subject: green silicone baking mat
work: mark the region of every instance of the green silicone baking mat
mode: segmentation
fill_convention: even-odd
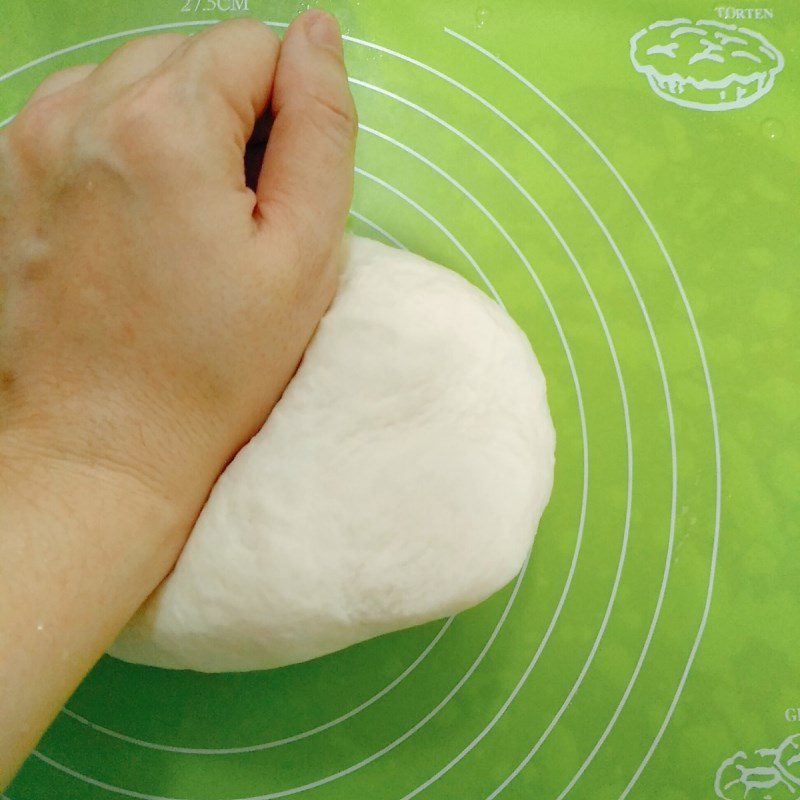
[[[800,4],[785,0],[766,6],[731,6],[702,1],[357,0],[325,4],[341,19],[351,80],[361,119],[351,230],[418,252],[453,268],[497,299],[528,333],[545,371],[558,440],[555,488],[526,567],[512,584],[467,614],[371,641],[316,661],[274,671],[211,675],[143,668],[104,657],[70,700],[6,794],[12,800],[263,800],[293,797],[304,800],[611,800],[780,800],[800,796],[800,519],[799,330],[800,302]],[[130,38],[164,30],[192,32],[231,16],[251,15],[280,29],[304,6],[282,0],[3,0],[0,9],[0,121],[12,116],[47,73],[102,58]]]

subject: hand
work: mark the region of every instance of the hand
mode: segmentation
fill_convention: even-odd
[[[347,85],[336,22],[319,11],[300,17],[288,30],[283,45],[266,26],[250,19],[224,23],[192,38],[170,34],[132,41],[98,66],[77,67],[46,79],[0,140],[0,279],[5,289],[0,346],[0,430],[20,445],[69,461],[135,476],[147,486],[197,511],[210,485],[238,448],[258,429],[284,389],[333,294],[352,185],[355,113]],[[243,166],[246,142],[269,103],[275,119],[256,191],[246,186]]]
[[[49,77],[0,138],[0,687],[0,790],[76,685],[173,564],[214,481],[234,453],[258,429],[282,393],[334,291],[352,185],[356,124],[335,21],[321,12],[309,12],[290,25],[282,45],[265,26],[253,21],[224,22],[193,38],[171,35],[134,40],[98,66],[78,67]],[[246,143],[268,107],[273,121],[262,169],[250,189],[245,178]]]

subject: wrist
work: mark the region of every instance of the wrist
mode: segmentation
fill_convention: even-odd
[[[48,437],[44,431],[18,427],[0,432],[0,485],[5,490],[23,495],[33,506],[54,517],[65,516],[94,528],[95,520],[109,513],[107,530],[97,525],[98,535],[112,540],[122,527],[141,543],[150,539],[155,545],[168,544],[170,550],[177,546],[176,555],[188,535],[203,499],[196,508],[186,501],[186,493],[173,486],[159,483],[154,473],[147,469],[139,469],[129,463],[95,454],[87,448],[73,447],[57,437]],[[124,517],[126,521],[124,526],[115,525],[115,520]]]
[[[110,491],[128,492],[131,502],[147,503],[170,508],[184,516],[196,516],[220,470],[218,454],[208,452],[210,443],[195,434],[195,429],[203,426],[170,422],[166,414],[146,409],[137,410],[140,404],[116,404],[105,398],[98,402],[61,402],[57,409],[42,409],[25,417],[8,414],[0,428],[0,468],[23,470],[50,476],[58,483],[70,481],[94,482]]]

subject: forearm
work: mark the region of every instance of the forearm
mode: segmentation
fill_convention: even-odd
[[[172,567],[193,521],[175,505],[132,477],[100,467],[71,463],[47,456],[25,453],[0,441],[0,584],[3,588],[0,604],[0,788],[7,783],[68,697],[138,607]]]
[[[282,43],[268,27],[254,20],[229,20],[191,37],[164,34],[128,43],[99,65],[88,65],[50,76],[0,135],[0,635],[0,784],[7,781],[64,701],[142,601],[168,573],[216,476],[264,421],[285,388],[336,289],[342,236],[352,195],[356,118],[336,22],[322,11],[311,11],[290,25]],[[257,121],[273,120],[259,177],[244,174],[244,162]],[[39,449],[9,447],[6,432],[35,424]],[[197,148],[181,146],[187,126],[196,132]]]

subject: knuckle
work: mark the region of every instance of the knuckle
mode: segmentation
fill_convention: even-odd
[[[189,48],[190,56],[183,65],[190,75],[196,77],[198,73],[205,77],[215,76],[227,73],[231,67],[231,50],[237,48],[244,52],[272,50],[277,51],[280,46],[280,39],[267,25],[252,18],[238,18],[218,23],[208,32],[208,36],[198,36]]]
[[[170,46],[177,47],[183,44],[188,40],[188,36],[185,34],[173,32],[169,32],[167,33],[162,33],[154,35],[152,38]]]
[[[150,56],[149,60],[160,57],[164,53],[176,48],[188,39],[184,34],[176,33],[160,33],[153,35],[135,38],[127,42],[117,49],[108,59],[107,64],[130,61]]]
[[[134,39],[124,45],[118,52],[121,52],[127,48],[129,50],[148,49],[154,45],[162,45],[167,49],[179,46],[188,40],[188,35],[174,32],[164,32]]]
[[[271,30],[267,25],[253,18],[247,17],[224,21],[221,25],[235,31],[240,32],[242,36],[257,38],[270,45],[275,46],[279,45],[280,41],[276,33]]]
[[[26,105],[9,126],[8,137],[11,146],[25,162],[35,164],[49,164],[60,152],[66,126],[66,114],[68,106],[64,96],[57,93],[40,97]]]
[[[76,66],[60,70],[50,74],[39,84],[34,94],[37,99],[43,95],[49,94],[53,88],[61,86],[69,77],[78,71],[82,70],[83,66]]]

